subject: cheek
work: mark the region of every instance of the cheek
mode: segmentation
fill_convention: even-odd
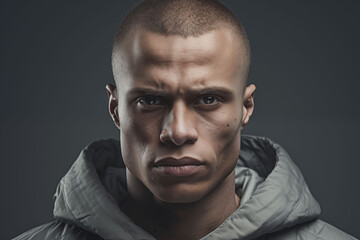
[[[159,136],[158,122],[161,120],[156,116],[149,116],[153,114],[140,114],[130,110],[125,112],[121,115],[120,128],[120,138],[122,153],[123,158],[127,167],[134,173],[135,172],[142,171],[144,165],[146,165],[148,160],[151,159],[151,152],[147,151],[150,149],[154,149],[155,145],[160,141]]]
[[[221,110],[208,115],[205,119],[204,117],[206,123],[203,124],[203,130],[202,132],[203,138],[207,145],[212,147],[216,156],[216,168],[233,166],[236,162],[238,155],[240,151],[240,138],[241,120],[241,116],[242,108],[234,108],[234,106],[229,106]],[[235,112],[234,109],[239,109]],[[223,164],[226,162],[227,164]]]
[[[242,111],[241,107],[236,107],[236,108],[232,105],[228,105],[223,107],[218,111],[212,112],[204,116],[203,115],[203,120],[199,127],[204,129],[207,135],[211,135],[211,138],[217,138],[223,140],[230,139],[237,133],[240,128],[241,124],[241,115]],[[234,109],[238,109],[235,112]]]
[[[160,128],[161,119],[159,114],[153,114],[145,113],[147,114],[137,112],[136,109],[128,108],[126,113],[121,119],[120,125],[120,129],[121,133],[134,141],[139,144],[145,144],[153,143],[155,138],[159,138],[160,132],[159,126]]]

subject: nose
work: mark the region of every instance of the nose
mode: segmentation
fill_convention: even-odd
[[[192,118],[190,111],[187,107],[185,103],[180,101],[178,101],[173,104],[171,111],[165,116],[162,130],[160,134],[160,141],[164,143],[171,143],[180,146],[186,143],[195,143],[198,138],[198,134],[195,128],[195,123]]]

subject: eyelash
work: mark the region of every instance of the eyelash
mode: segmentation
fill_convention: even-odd
[[[215,103],[215,104],[212,103],[208,104],[204,103],[202,104],[209,105],[214,105],[220,102],[221,102],[219,97],[211,95],[203,95],[205,96],[200,96],[202,97],[198,98],[196,102],[199,102],[200,100],[204,100],[204,98],[208,97],[213,98],[213,99]]]
[[[139,97],[136,99],[136,103],[148,106],[152,106],[165,105],[166,103],[166,102],[163,98],[163,97],[155,95],[147,95]],[[219,103],[223,102],[223,100],[221,97],[214,95],[203,95],[199,97],[196,100],[194,105],[202,105],[213,106]],[[146,99],[147,98],[155,98],[155,102],[159,102],[158,101],[161,103],[154,104],[156,103],[150,104],[145,103]],[[207,96],[208,97],[213,98],[214,103],[212,103],[206,104],[204,100]],[[201,101],[202,99],[202,103],[198,103]],[[146,100],[150,100],[151,99],[149,99]]]
[[[165,102],[163,98],[159,96],[153,95],[144,95],[146,96],[138,97],[136,100],[136,102],[141,104],[150,106],[153,105],[165,105]],[[147,104],[143,101],[146,101],[146,98],[156,98],[157,101],[161,100],[159,101],[163,104]]]

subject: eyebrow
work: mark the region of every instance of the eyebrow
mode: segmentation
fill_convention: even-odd
[[[219,87],[215,86],[216,87],[208,87],[196,89],[197,88],[187,90],[185,93],[185,96],[193,96],[210,95],[212,94],[219,95],[229,100],[233,98],[234,96],[232,91],[228,89],[223,87]],[[128,96],[139,95],[139,94],[144,95],[148,95],[165,96],[172,95],[171,91],[165,90],[160,90],[151,88],[143,87],[138,87],[131,89],[127,94]]]
[[[228,98],[233,97],[233,93],[231,90],[221,87],[208,87],[204,88],[196,89],[192,89],[188,92],[192,95],[201,95],[212,94],[216,94],[228,97]]]
[[[127,94],[128,96],[139,95],[139,94],[144,95],[149,95],[166,96],[168,93],[168,91],[154,89],[150,88],[145,88],[138,87],[131,89]]]

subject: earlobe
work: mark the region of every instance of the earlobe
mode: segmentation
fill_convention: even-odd
[[[116,86],[115,86],[111,84],[107,84],[106,87],[107,94],[108,98],[108,109],[111,117],[117,128],[120,129],[120,124],[118,110],[118,109],[117,91]]]
[[[242,120],[241,129],[243,129],[245,127],[249,120],[253,112],[254,108],[254,93],[256,89],[255,85],[253,84],[251,84],[245,89],[244,93],[243,102],[243,107]]]

